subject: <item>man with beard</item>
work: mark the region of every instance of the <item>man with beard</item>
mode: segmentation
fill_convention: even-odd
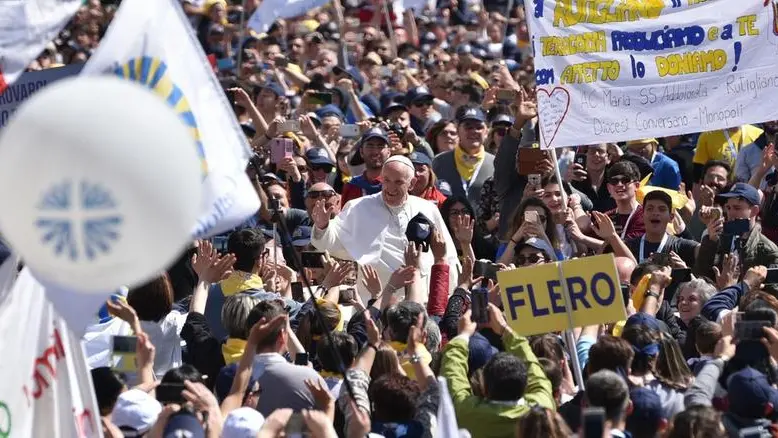
[[[363,196],[372,195],[379,193],[382,187],[382,181],[381,177],[383,164],[390,156],[390,141],[385,131],[379,127],[373,127],[364,133],[358,145],[357,153],[364,160],[365,170],[362,175],[357,176],[351,179],[344,187],[342,191],[342,207],[351,200],[359,198]]]
[[[721,160],[710,160],[704,166],[702,172],[703,176],[701,182],[698,186],[693,195],[696,206],[696,210],[691,218],[687,222],[687,228],[689,232],[694,239],[699,241],[706,226],[702,221],[699,213],[701,207],[713,207],[716,196],[724,191],[729,182],[731,168],[728,162]]]
[[[445,152],[435,157],[432,163],[432,167],[436,176],[442,180],[446,181],[451,185],[452,195],[467,197],[473,207],[480,205],[481,190],[484,181],[494,173],[494,155],[485,151],[484,144],[488,134],[485,115],[479,107],[468,107],[463,110],[457,121],[459,138],[459,144],[454,151]]]

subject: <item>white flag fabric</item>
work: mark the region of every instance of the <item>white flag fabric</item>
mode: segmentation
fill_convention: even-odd
[[[63,319],[58,316],[53,307],[46,299],[43,286],[37,282],[28,269],[22,271],[14,284],[13,279],[16,269],[15,259],[0,267],[0,334],[3,340],[0,344],[0,357],[7,359],[0,362],[0,422],[0,436],[18,438],[48,437],[63,438],[77,437],[82,438],[100,437],[102,433],[99,414],[89,371],[80,340],[72,334]]]
[[[80,74],[89,75],[114,74],[147,87],[166,101],[176,110],[195,138],[201,160],[203,176],[203,211],[193,231],[195,237],[208,237],[234,228],[259,209],[259,198],[244,171],[250,157],[250,149],[229,103],[177,0],[123,0],[101,43]]]
[[[303,15],[312,9],[326,5],[330,0],[264,0],[251,16],[248,22],[248,26],[254,31],[258,33],[266,33],[275,20],[297,17]]]
[[[0,4],[0,93],[17,79],[27,67],[60,32],[83,3],[83,0],[2,0]]]
[[[435,437],[444,438],[456,437],[463,438],[470,438],[470,433],[466,430],[458,428],[456,415],[452,399],[449,392],[446,379],[442,377],[437,378],[439,384],[440,394],[437,416],[436,420]]]

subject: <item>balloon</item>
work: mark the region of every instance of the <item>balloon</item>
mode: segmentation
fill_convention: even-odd
[[[102,294],[123,285],[132,286],[149,280],[167,267],[191,241],[190,233],[200,211],[201,187],[200,162],[193,137],[174,111],[164,100],[141,86],[112,76],[99,77],[77,77],[57,82],[38,92],[21,107],[7,126],[0,133],[0,233],[41,280],[75,290]]]

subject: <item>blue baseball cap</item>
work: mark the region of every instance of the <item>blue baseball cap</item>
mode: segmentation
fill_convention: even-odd
[[[772,387],[767,378],[764,374],[750,367],[746,367],[730,376],[727,382],[727,397],[729,401],[729,411],[739,416],[751,419],[762,418],[767,414],[766,407],[768,403],[772,404],[773,408],[778,407],[778,390]]]
[[[426,165],[430,167],[432,166],[432,161],[430,157],[426,153],[418,151],[413,151],[409,156],[410,161],[414,164]]]
[[[462,123],[466,121],[476,121],[486,123],[487,119],[485,114],[481,109],[476,107],[468,108],[461,113],[457,119],[457,123]]]
[[[661,327],[658,320],[653,316],[645,312],[638,312],[629,317],[625,323],[624,328],[635,325],[642,325],[654,330],[661,331]]]
[[[515,118],[509,114],[500,113],[491,118],[491,123],[493,126],[498,125],[512,126],[515,122]]]
[[[333,104],[329,104],[323,106],[316,111],[316,114],[320,120],[328,116],[333,116],[337,117],[342,121],[344,121],[346,117],[340,108]]]
[[[414,102],[429,101],[433,100],[434,98],[430,91],[427,87],[423,86],[420,86],[409,89],[405,96],[405,101],[406,105],[412,105]]]
[[[727,199],[736,198],[741,198],[753,206],[757,206],[761,204],[760,198],[758,190],[749,184],[740,182],[732,186],[729,192],[719,194],[716,199],[721,202],[726,202]]]
[[[633,405],[632,413],[628,416],[626,424],[627,430],[633,432],[639,430],[655,430],[659,427],[659,423],[663,418],[662,404],[659,395],[649,388],[643,387],[637,387],[630,390],[630,399]]]
[[[177,438],[181,437],[196,438],[205,438],[205,430],[196,416],[190,412],[184,411],[180,411],[169,418],[162,434],[163,438]]]
[[[275,82],[269,82],[261,86],[262,89],[268,89],[268,90],[273,92],[277,97],[281,97],[285,96],[285,94],[284,90],[281,86],[281,85]]]
[[[385,131],[379,127],[375,126],[367,130],[362,136],[360,140],[360,146],[370,139],[376,138],[380,138],[388,144],[390,143],[389,137]]]
[[[334,166],[335,164],[332,160],[327,152],[322,148],[315,147],[308,150],[305,155],[306,158],[309,163],[315,165],[325,165]]]

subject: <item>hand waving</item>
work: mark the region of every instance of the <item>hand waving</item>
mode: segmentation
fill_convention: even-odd
[[[334,204],[333,206],[327,207],[325,201],[320,199],[316,203],[312,211],[312,219],[317,229],[323,230],[327,228],[329,224],[330,219],[335,208]]]
[[[405,266],[411,266],[416,268],[420,268],[420,260],[421,250],[420,246],[413,242],[409,242],[404,253]]]
[[[382,289],[381,281],[377,272],[372,266],[368,265],[361,266],[362,274],[362,282],[365,287],[370,293],[373,298],[377,297],[381,293]]]
[[[211,243],[206,240],[199,241],[197,253],[193,255],[191,261],[193,269],[200,280],[209,283],[216,283],[229,276],[232,272],[232,267],[236,260],[235,256],[231,254],[223,256],[219,256]]]
[[[474,234],[474,219],[468,215],[461,215],[455,217],[453,222],[454,226],[453,226],[456,239],[464,246],[471,244]]]
[[[592,227],[597,235],[602,239],[607,241],[616,236],[616,233],[614,225],[609,216],[599,212],[595,211],[592,214],[595,220],[592,224]]]

